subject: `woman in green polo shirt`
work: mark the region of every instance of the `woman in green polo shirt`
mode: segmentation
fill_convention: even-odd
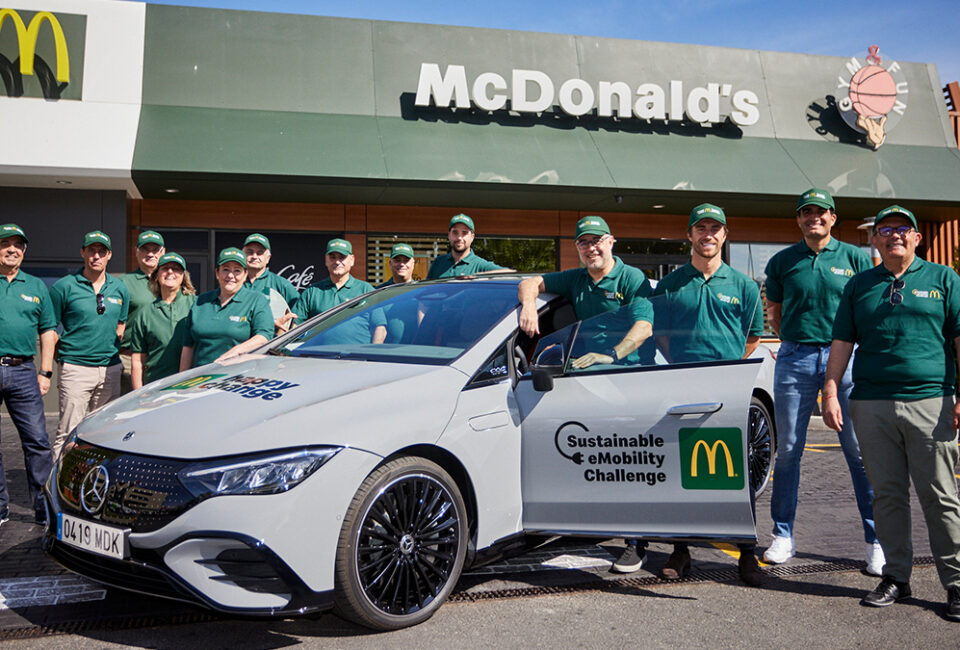
[[[196,300],[196,292],[182,256],[171,252],[161,256],[156,267],[149,276],[148,287],[155,297],[154,301],[139,310],[131,325],[130,345],[132,366],[131,375],[133,389],[179,372],[183,332],[189,312]]]
[[[254,349],[265,343],[274,335],[274,324],[268,300],[262,293],[243,287],[247,274],[247,261],[243,253],[237,248],[226,248],[219,253],[215,275],[220,288],[200,295],[190,311],[184,331],[183,349],[180,360],[180,369],[184,370],[239,355]]]

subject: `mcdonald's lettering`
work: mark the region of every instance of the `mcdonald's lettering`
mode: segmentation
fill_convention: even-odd
[[[684,489],[739,490],[744,489],[745,481],[742,432],[739,428],[705,427],[701,428],[680,428],[679,433],[679,447],[681,466],[681,484]]]
[[[0,88],[6,86],[6,95],[11,97],[34,96],[50,99],[81,99],[79,79],[83,61],[83,45],[85,36],[86,16],[67,14],[55,15],[48,11],[29,12],[8,8],[0,8]],[[71,63],[73,63],[74,78],[71,78]],[[27,83],[31,77],[37,81]],[[72,92],[65,92],[69,85]]]

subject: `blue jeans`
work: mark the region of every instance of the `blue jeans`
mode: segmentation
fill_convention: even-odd
[[[798,497],[801,459],[806,440],[808,424],[820,390],[823,386],[829,353],[829,346],[806,345],[783,341],[780,347],[775,365],[774,394],[777,435],[777,454],[774,469],[771,508],[774,535],[792,538]],[[838,435],[840,444],[851,475],[866,542],[877,542],[873,518],[873,491],[864,469],[849,410],[849,397],[852,386],[852,358],[843,376],[838,394],[844,425]]]
[[[19,433],[26,469],[27,482],[31,508],[36,512],[42,512],[41,490],[51,471],[53,462],[51,448],[47,433],[42,398],[38,384],[36,365],[32,362],[27,362],[17,366],[0,366],[0,401],[5,402],[9,413]],[[8,513],[9,499],[5,475],[0,455],[0,518]]]

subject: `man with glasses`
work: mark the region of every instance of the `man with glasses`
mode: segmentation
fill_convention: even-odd
[[[833,339],[823,392],[824,423],[836,430],[842,430],[846,416],[838,400],[842,377],[854,346],[858,345],[853,366],[853,390],[850,397],[850,409],[867,474],[873,487],[876,531],[886,558],[881,583],[861,600],[862,605],[883,607],[910,596],[912,555],[909,489],[911,479],[921,504],[939,577],[948,594],[946,618],[960,622],[960,500],[954,473],[959,456],[957,429],[960,424],[960,406],[955,397],[955,365],[960,347],[960,278],[952,269],[917,258],[914,252],[921,239],[913,213],[895,204],[879,212],[875,220],[873,240],[883,264],[854,276],[844,289],[833,326]]]
[[[837,221],[833,197],[825,189],[811,188],[799,197],[796,210],[797,224],[803,236],[800,242],[774,255],[766,266],[766,298],[771,324],[782,340],[777,357],[774,378],[774,402],[778,436],[771,504],[774,537],[763,557],[766,563],[781,564],[795,555],[794,525],[798,499],[801,460],[810,418],[823,385],[830,349],[833,321],[842,291],[852,276],[872,268],[871,259],[858,247],[832,239],[831,230]],[[851,418],[848,414],[848,401],[852,387],[852,365],[848,363],[836,396],[844,415],[844,425],[837,435],[851,476],[862,524],[866,549],[866,571],[873,575],[881,575],[885,557],[876,537],[873,514],[873,491],[865,473]]]
[[[159,258],[165,253],[164,240],[161,234],[149,230],[138,234],[136,256],[138,267],[134,271],[124,274],[121,279],[127,288],[129,295],[128,321],[132,323],[138,311],[153,304],[156,298],[149,288],[149,276],[157,267]],[[120,348],[120,358],[123,365],[123,372],[121,376],[121,393],[126,393],[133,389],[131,374],[132,366],[130,346],[131,342],[131,328],[125,328]]]
[[[58,350],[59,374],[59,421],[54,449],[58,451],[70,433],[88,413],[118,396],[120,392],[121,363],[119,357],[119,347],[129,310],[129,293],[124,283],[108,274],[107,265],[112,256],[110,237],[101,231],[91,231],[84,236],[82,248],[83,268],[57,281],[50,292],[55,318],[63,327]]]
[[[0,228],[0,332],[0,401],[4,404],[17,429],[23,451],[30,505],[37,523],[46,523],[46,510],[42,498],[42,487],[52,468],[52,454],[46,427],[42,397],[49,390],[56,336],[56,324],[48,291],[41,280],[20,270],[28,242],[25,232],[16,224],[3,224]],[[9,497],[3,465],[0,461],[0,525],[9,519]],[[40,362],[34,362],[38,333],[40,341]]]

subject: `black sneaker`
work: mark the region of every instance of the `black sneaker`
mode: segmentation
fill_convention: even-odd
[[[882,580],[876,588],[865,596],[861,601],[862,605],[874,607],[885,607],[911,596],[911,591],[909,583],[896,581],[892,576],[884,576]]]
[[[643,565],[646,559],[646,554],[644,549],[640,549],[635,545],[629,543],[625,548],[619,559],[611,567],[612,571],[619,573],[631,573],[640,569]]]
[[[948,590],[947,607],[945,615],[949,620],[960,621],[960,587],[952,587]]]

